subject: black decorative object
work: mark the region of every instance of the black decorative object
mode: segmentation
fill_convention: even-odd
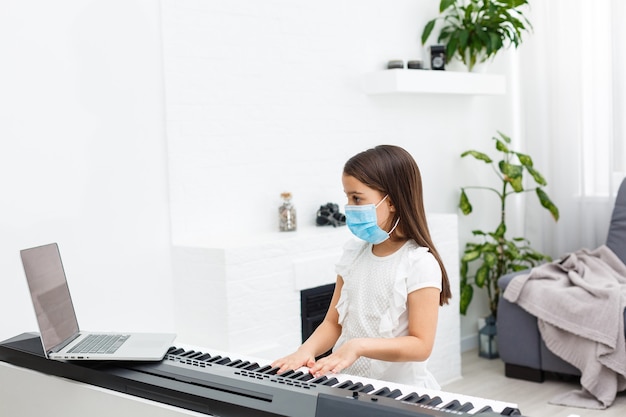
[[[431,69],[434,70],[445,70],[446,55],[445,54],[445,47],[442,45],[432,45],[430,47]]]
[[[493,315],[490,315],[485,318],[485,324],[479,331],[479,356],[484,358],[493,359],[499,357],[497,346],[497,329],[496,320]]]
[[[410,69],[423,69],[423,62],[420,60],[411,60],[407,62],[407,68]]]
[[[331,225],[334,227],[345,225],[346,221],[345,214],[339,212],[338,204],[330,203],[330,202],[325,205],[320,206],[320,208],[317,212],[316,216],[316,226],[322,226]]]
[[[389,60],[387,64],[387,69],[403,69],[404,67],[404,61],[402,60]]]

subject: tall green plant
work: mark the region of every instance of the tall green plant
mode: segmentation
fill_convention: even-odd
[[[446,56],[448,60],[454,56],[462,60],[471,72],[475,64],[485,61],[494,56],[501,50],[513,45],[517,48],[521,42],[523,32],[532,30],[532,26],[520,7],[528,4],[528,0],[441,0],[439,8],[440,16],[427,22],[423,30],[421,40],[425,45],[438,20],[443,22],[436,42],[446,44]]]
[[[499,220],[497,228],[493,231],[473,230],[473,235],[480,238],[480,242],[467,242],[461,261],[461,287],[460,310],[465,315],[473,297],[474,286],[487,291],[490,312],[496,318],[500,292],[497,282],[498,278],[507,273],[527,269],[551,258],[531,248],[529,240],[523,237],[507,238],[507,198],[514,194],[534,191],[541,205],[550,212],[556,222],[559,217],[559,211],[543,189],[547,184],[546,180],[535,168],[530,156],[510,149],[511,138],[498,131],[498,137],[494,137],[496,151],[500,152],[501,158],[497,163],[484,153],[473,150],[469,150],[461,154],[461,157],[471,156],[476,160],[490,165],[500,181],[500,189],[482,186],[466,186],[461,188],[459,207],[465,216],[473,211],[467,192],[471,190],[484,190],[494,193],[497,197]],[[529,173],[534,183],[532,188],[523,188],[524,171]],[[475,273],[473,283],[469,279],[470,265]]]

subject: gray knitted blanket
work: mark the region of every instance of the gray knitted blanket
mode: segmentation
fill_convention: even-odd
[[[505,299],[517,304],[537,318],[540,332],[547,346],[552,352],[580,370],[582,389],[561,394],[549,401],[554,404],[604,410],[614,402],[617,393],[626,389],[626,347],[623,312],[626,305],[626,265],[605,245],[593,251],[583,250],[575,252],[560,260],[533,268],[529,274],[517,276],[511,280],[503,295]]]

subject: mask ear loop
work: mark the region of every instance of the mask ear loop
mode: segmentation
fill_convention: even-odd
[[[395,223],[391,230],[386,234],[390,235],[394,231],[399,223],[400,218],[398,218]],[[380,202],[375,205],[375,208],[377,208],[388,198],[389,194],[386,194]]]
[[[388,233],[388,235],[391,235],[396,228],[399,223],[400,218],[398,218],[395,223],[391,230]]]
[[[389,194],[385,195],[385,197],[383,197],[383,199],[375,205],[375,208],[379,208],[377,207],[379,206],[387,199],[388,195]]]

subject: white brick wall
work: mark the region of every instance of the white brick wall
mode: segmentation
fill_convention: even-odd
[[[175,274],[185,280],[177,286],[176,301],[177,316],[181,318],[179,325],[179,338],[193,344],[226,351],[271,359],[283,356],[296,349],[301,342],[300,290],[335,282],[334,265],[341,253],[341,247],[350,236],[348,228],[305,228],[296,232],[266,234],[255,239],[223,247],[199,244],[195,247],[175,247],[173,260]],[[442,384],[460,377],[460,348],[458,294],[454,294],[451,305],[441,308],[435,349],[430,361],[430,369]],[[431,232],[446,265],[453,290],[458,288],[458,235],[456,215],[436,214],[429,217]]]

